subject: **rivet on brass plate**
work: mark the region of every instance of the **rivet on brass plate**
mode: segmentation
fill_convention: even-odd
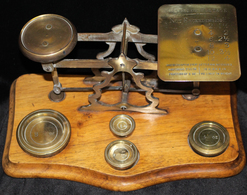
[[[198,36],[202,34],[201,30],[197,29],[195,31],[194,29],[194,33],[197,37]]]
[[[17,140],[21,148],[26,152],[31,155],[38,157],[49,157],[54,155],[60,152],[65,148],[69,141],[71,132],[70,129],[70,124],[67,118],[62,114],[54,110],[43,109],[45,110],[38,110],[31,113],[24,117],[20,123],[17,130]]]
[[[19,39],[19,45],[21,50],[25,56],[34,61],[44,63],[48,63],[56,61],[61,59],[68,55],[72,51],[75,46],[77,42],[77,32],[75,28],[71,22],[67,19],[59,15],[51,14],[45,14],[36,17],[31,20],[25,24],[21,31]]]
[[[194,49],[195,52],[201,52],[202,50],[203,49],[199,46],[196,46]]]
[[[136,147],[132,142],[125,140],[118,140],[112,142],[106,147],[105,152],[105,158],[108,164],[110,164],[113,168],[121,170],[125,170],[130,168],[134,166],[137,162],[139,158],[139,152]]]
[[[221,154],[225,151],[229,144],[229,136],[228,132],[225,127],[224,127],[218,123],[210,121],[205,121],[197,124],[192,128],[189,134],[189,143],[192,149],[197,153],[203,156],[207,156],[209,157],[216,156]]]
[[[111,119],[110,124],[110,130],[116,135],[120,137],[125,137],[131,134],[135,128],[135,123],[134,119],[131,116],[123,114],[119,114],[121,115],[117,115]]]

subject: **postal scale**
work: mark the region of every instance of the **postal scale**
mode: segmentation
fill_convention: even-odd
[[[233,82],[241,76],[239,57],[237,22],[235,7],[227,4],[174,4],[161,6],[158,11],[158,35],[143,34],[138,27],[130,24],[127,19],[107,33],[77,33],[76,29],[70,21],[62,16],[53,14],[46,14],[35,17],[25,24],[20,33],[19,40],[20,51],[30,60],[41,63],[45,74],[29,74],[21,76],[13,82],[10,92],[9,117],[7,135],[2,164],[7,175],[19,178],[52,178],[76,181],[115,191],[130,191],[165,182],[184,179],[199,178],[218,178],[236,175],[244,168],[246,159],[238,121],[236,91]],[[65,59],[79,42],[104,42],[109,46],[108,50],[97,54],[96,59]],[[90,68],[94,75],[81,75],[59,74],[59,69]],[[128,58],[128,43],[133,43],[141,58]],[[157,44],[158,50],[157,58],[143,49],[146,44]],[[118,42],[120,45],[120,53],[116,56],[112,56]]]

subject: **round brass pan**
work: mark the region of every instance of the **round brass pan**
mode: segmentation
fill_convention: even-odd
[[[17,140],[21,148],[26,152],[31,155],[38,157],[47,157],[52,156],[58,153],[63,150],[69,141],[71,132],[70,128],[70,124],[68,120],[65,116],[58,112],[54,110],[49,110],[43,109],[45,110],[38,110],[31,113],[24,117],[20,123],[17,130]]]
[[[63,58],[71,52],[75,46],[77,42],[77,32],[73,24],[67,19],[59,15],[51,14],[44,14],[46,15],[41,15],[34,18],[25,24],[20,33],[19,41],[19,45],[21,50],[25,56],[34,61],[42,63],[49,63],[54,62]]]

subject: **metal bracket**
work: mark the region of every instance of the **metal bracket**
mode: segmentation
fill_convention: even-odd
[[[104,71],[101,73],[105,80],[98,84],[94,85],[93,89],[95,93],[89,96],[90,105],[80,107],[79,111],[86,110],[124,110],[140,112],[149,113],[163,114],[167,114],[167,110],[162,110],[157,108],[159,102],[158,98],[153,97],[152,94],[154,90],[150,87],[145,86],[141,83],[141,79],[144,77],[144,73],[135,73],[132,68],[138,64],[135,61],[127,58],[124,54],[120,54],[119,58],[113,59],[109,61],[109,65],[113,67],[113,70],[110,72]],[[129,91],[130,85],[130,81],[123,80],[122,97],[122,101],[114,105],[106,104],[102,102],[98,101],[101,96],[101,89],[105,87],[109,86],[111,80],[114,75],[119,72],[131,74],[133,80],[137,86],[145,91],[145,95],[147,100],[148,100],[149,104],[144,106],[136,106],[132,105],[127,102],[127,98]]]
[[[125,19],[122,26],[122,32],[121,53],[119,58],[109,59],[108,64],[114,69],[110,72],[106,71],[102,71],[101,75],[105,78],[102,82],[93,86],[93,89],[95,93],[89,96],[89,100],[90,104],[86,106],[83,106],[79,108],[80,111],[87,110],[122,110],[135,111],[149,113],[167,114],[166,110],[157,109],[159,102],[158,98],[152,97],[153,89],[146,86],[141,83],[141,79],[144,77],[144,73],[136,73],[132,70],[138,63],[134,60],[130,59],[126,57],[128,39],[130,34],[127,32],[127,28],[133,31],[131,32],[138,33],[139,29],[134,27],[130,25],[128,21]],[[120,72],[122,73],[122,99],[119,103],[112,105],[101,102],[99,100],[101,96],[102,88],[109,86],[112,79],[115,74]],[[125,73],[129,73],[131,75],[134,82],[139,88],[144,90],[146,98],[149,104],[144,106],[135,106],[128,103],[127,100],[128,95],[130,86],[130,81],[125,79]],[[136,44],[137,47],[142,54],[151,60],[155,60],[153,56],[145,52],[142,48],[143,44]],[[115,32],[121,33],[119,26],[113,28]],[[109,54],[106,51],[103,55],[106,53]]]
[[[88,99],[90,104],[79,107],[79,111],[89,110],[93,111],[100,110],[104,111],[109,110],[122,110],[148,113],[163,114],[167,114],[166,110],[157,108],[160,100],[152,95],[154,91],[165,93],[170,93],[195,94],[190,90],[181,90],[161,89],[157,88],[157,75],[155,79],[156,86],[154,86],[149,82],[154,82],[152,78],[144,78],[144,74],[140,72],[133,72],[138,69],[147,70],[152,70],[157,71],[157,63],[154,56],[146,52],[142,47],[148,43],[152,43],[157,44],[157,35],[142,34],[137,26],[130,25],[127,19],[125,19],[122,24],[113,27],[111,32],[107,33],[77,33],[78,41],[102,41],[109,45],[108,49],[105,51],[97,54],[97,59],[65,59],[52,63],[42,64],[43,68],[46,72],[51,72],[53,81],[53,91],[49,97],[53,101],[62,101],[64,97],[64,92],[69,91],[94,91],[94,94],[89,95]],[[89,78],[85,81],[92,83],[97,83],[91,88],[63,88],[59,80],[57,68],[91,68],[95,76]],[[107,104],[100,101],[102,90],[107,90],[122,91],[122,98],[120,102],[116,104]],[[128,101],[128,94],[133,91],[145,92],[145,97],[147,101],[147,105],[139,106],[131,105]],[[128,42],[134,42],[138,52],[147,60],[131,59],[127,57],[127,50]],[[118,58],[112,58],[108,57],[114,50],[117,42],[121,42],[121,51]],[[110,84],[112,80],[122,80],[122,86],[118,87],[111,87]],[[132,80],[135,87],[130,88],[130,84],[131,80],[126,80],[126,72],[132,77]],[[100,71],[100,68],[111,68],[114,70],[108,71]],[[61,93],[63,93],[63,97],[61,98]],[[121,73],[120,75],[116,73]]]

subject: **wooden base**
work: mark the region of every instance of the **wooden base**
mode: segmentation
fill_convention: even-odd
[[[88,104],[88,95],[93,92],[67,92],[64,101],[57,103],[49,100],[48,95],[52,88],[52,83],[49,75],[38,75],[33,74],[20,76],[12,85],[10,96],[9,119],[6,141],[3,158],[3,167],[5,172],[12,177],[26,177],[33,178],[37,177],[63,179],[81,182],[111,190],[122,191],[134,190],[164,182],[192,178],[215,178],[232,176],[239,173],[244,167],[246,158],[238,122],[236,94],[232,92],[230,83],[201,83],[201,96],[193,101],[184,100],[181,95],[171,95],[159,93],[153,94],[160,99],[159,108],[168,109],[169,115],[145,114],[136,112],[116,111],[79,112],[78,107]],[[64,114],[70,122],[72,132],[69,144],[63,151],[53,157],[39,158],[28,155],[19,146],[16,139],[16,130],[19,123],[28,113],[40,109],[54,109]],[[120,138],[113,135],[109,128],[109,122],[115,115],[123,113],[130,115],[136,121],[136,127],[132,135],[124,139],[134,142],[140,153],[140,159],[135,166],[127,170],[115,170],[105,161],[104,150],[109,143]],[[204,157],[197,154],[190,148],[187,138],[192,126],[202,121],[214,121],[220,123],[228,130],[230,137],[230,145],[224,153],[215,157]],[[89,87],[83,83],[84,77],[70,76],[65,76],[60,78],[63,87]],[[112,91],[103,93],[101,100],[107,103],[117,103],[121,97],[121,92]],[[137,105],[146,104],[143,94],[131,92],[129,98],[130,103]]]

